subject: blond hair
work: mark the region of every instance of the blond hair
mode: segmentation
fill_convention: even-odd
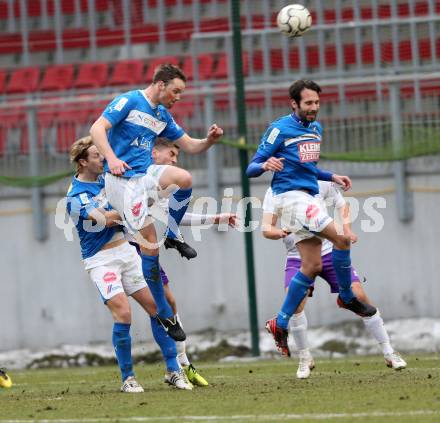
[[[70,153],[70,159],[71,163],[75,163],[77,172],[81,167],[79,163],[79,159],[87,159],[88,155],[88,150],[93,144],[92,138],[90,135],[79,139],[74,142],[71,148]]]

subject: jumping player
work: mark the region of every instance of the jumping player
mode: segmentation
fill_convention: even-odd
[[[376,308],[355,297],[351,288],[351,279],[350,238],[345,235],[338,235],[334,223],[327,213],[325,206],[318,197],[318,180],[334,181],[346,190],[351,188],[351,180],[346,176],[342,176],[321,170],[316,166],[319,160],[322,131],[321,125],[315,120],[319,109],[319,95],[322,89],[315,82],[307,80],[298,80],[289,87],[290,102],[293,112],[274,121],[269,127],[263,136],[257,151],[247,169],[248,177],[256,177],[267,171],[274,172],[271,185],[273,193],[276,212],[281,216],[281,226],[296,235],[299,240],[297,247],[301,257],[301,266],[290,282],[285,300],[277,316],[266,323],[266,327],[275,339],[275,343],[284,355],[288,355],[288,322],[306,295],[311,284],[322,269],[321,252],[321,240],[316,235],[330,240],[333,244],[332,259],[339,286],[339,302],[346,308],[363,317],[372,317],[376,312]]]
[[[166,378],[167,382],[181,389],[191,389],[182,370],[177,361],[177,353],[175,341],[168,336],[160,322],[155,318],[156,308],[153,299],[143,276],[141,261],[135,249],[126,240],[119,225],[120,219],[119,213],[109,207],[103,192],[103,183],[101,175],[103,171],[103,159],[89,136],[76,141],[71,148],[71,161],[76,164],[77,170],[67,194],[67,209],[75,224],[78,232],[85,268],[96,285],[104,302],[112,314],[114,322],[112,339],[121,373],[122,383],[121,391],[131,393],[143,392],[143,388],[135,378],[132,361],[130,329],[131,323],[131,311],[127,296],[132,296],[150,316],[153,335],[161,350],[166,363],[167,371]]]
[[[123,217],[124,225],[131,231],[140,236],[139,240],[142,256],[142,270],[158,309],[158,317],[173,338],[180,341],[185,339],[185,335],[165,298],[163,287],[159,275],[159,253],[155,228],[152,222],[147,219],[149,193],[157,189],[147,175],[148,168],[152,163],[151,153],[156,137],[163,136],[175,142],[186,152],[195,154],[204,152],[219,140],[224,131],[215,124],[209,127],[206,139],[192,138],[175,122],[168,111],[180,98],[185,88],[186,77],[179,68],[167,64],[157,67],[152,82],[146,89],[127,92],[115,98],[91,127],[90,132],[94,143],[106,160],[105,167],[105,191],[110,204]],[[196,256],[196,251],[183,241],[179,233],[178,226],[188,206],[192,191],[192,177],[186,170],[171,166],[162,173],[159,182],[161,189],[175,188],[170,198],[170,209],[167,236],[165,243],[166,247],[176,248],[181,254],[189,259]]]
[[[276,226],[278,218],[275,211],[272,189],[270,187],[266,192],[263,204],[263,234],[266,238],[275,240],[282,239],[287,251],[284,285],[287,291],[290,281],[301,267],[301,258],[295,245],[296,239],[295,234],[290,234]],[[310,377],[310,372],[314,367],[314,361],[309,349],[307,338],[307,328],[308,324],[304,309],[307,298],[306,296],[292,317],[291,324],[292,333],[299,353],[299,364],[296,378],[303,379]],[[376,340],[383,353],[386,365],[396,370],[400,370],[406,367],[406,363],[398,353],[392,348],[391,343],[379,310],[372,317],[361,317],[367,330]],[[327,206],[334,207],[343,222],[343,232],[350,237],[352,243],[357,242],[357,236],[352,232],[349,217],[349,207],[344,198],[336,186],[330,182],[319,181],[319,194]],[[331,293],[338,293],[339,289],[332,259],[332,244],[327,240],[323,240],[321,253],[322,257],[322,269],[319,275],[329,284]],[[351,267],[351,274],[352,290],[361,301],[371,304],[353,267]],[[309,297],[311,297],[314,289],[313,283],[309,288]]]
[[[153,178],[160,178],[160,174],[169,166],[176,165],[180,149],[178,145],[164,138],[158,138],[152,151],[152,156],[154,164],[149,167],[148,174]],[[208,215],[199,215],[187,212],[182,219],[181,224],[186,226],[212,224],[228,223],[230,226],[234,227],[236,223],[236,215],[227,213]],[[180,364],[184,370],[189,381],[193,384],[199,386],[207,386],[208,382],[201,376],[186,355],[186,341],[176,342],[178,353],[178,359]],[[166,299],[172,308],[174,313],[178,318],[176,301],[169,284],[169,279],[161,265],[161,276],[164,287]],[[168,199],[164,198],[157,204],[166,215],[169,209],[168,203]]]

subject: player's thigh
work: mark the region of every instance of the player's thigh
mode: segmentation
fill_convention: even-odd
[[[106,303],[112,298],[120,293],[124,293],[124,289],[122,284],[121,273],[121,266],[117,263],[105,263],[105,264],[89,269],[88,272],[91,279],[95,284],[99,292],[104,303]]]
[[[301,258],[302,266],[305,262],[314,263],[321,263],[321,256],[322,242],[318,237],[314,236],[313,237],[301,240],[295,244],[300,254]]]
[[[350,238],[339,231],[333,221],[327,225],[319,234],[321,236],[329,240],[338,249],[349,249],[351,243]]]
[[[157,308],[151,293],[148,287],[145,287],[135,292],[131,295],[134,300],[151,316],[154,316],[157,312]]]
[[[156,230],[154,224],[150,222],[142,228],[138,233],[134,235],[142,254],[151,256],[155,256],[159,254],[159,245],[157,237]]]

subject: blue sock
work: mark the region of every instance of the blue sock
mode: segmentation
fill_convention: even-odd
[[[288,324],[291,317],[294,313],[306,295],[309,287],[314,281],[305,275],[300,271],[298,271],[291,281],[287,292],[286,297],[280,311],[277,316],[277,326],[278,326],[284,329],[288,329]]]
[[[123,382],[130,376],[134,376],[133,368],[131,351],[131,347],[130,324],[115,322],[113,326],[112,342],[114,347],[118,363],[121,372],[122,380]]]
[[[160,273],[159,261],[159,257],[155,256],[141,255],[142,263],[142,269],[144,277],[152,294],[157,307],[157,313],[160,317],[164,318],[168,318],[173,316],[173,311],[166,299],[162,281]]]
[[[332,254],[332,259],[339,286],[339,293],[341,298],[343,302],[348,303],[353,299],[354,295],[351,288],[351,265],[350,250],[338,250],[333,247]]]
[[[153,336],[156,342],[159,346],[166,364],[167,371],[172,372],[178,371],[180,367],[177,361],[177,350],[175,341],[168,335],[164,329],[158,322],[154,317],[150,317]]]
[[[170,196],[169,203],[169,212],[168,225],[167,236],[174,239],[177,237],[178,231],[178,227],[188,208],[189,203],[192,193],[192,187],[187,189],[179,189]]]

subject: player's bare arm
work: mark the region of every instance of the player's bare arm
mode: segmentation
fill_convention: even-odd
[[[98,149],[98,150],[104,157],[107,160],[109,168],[112,174],[117,175],[122,175],[126,169],[132,169],[129,165],[123,161],[117,158],[114,152],[109,143],[107,136],[107,131],[111,129],[112,125],[107,119],[102,116],[100,116],[93,124],[90,130],[90,134],[92,138],[94,144]]]
[[[352,183],[351,179],[347,176],[337,175],[338,174],[333,174],[332,177],[332,181],[341,186],[344,191],[347,191],[352,188]]]
[[[89,213],[88,220],[91,220],[106,227],[111,227],[116,226],[121,224],[121,218],[119,214],[116,210],[111,210],[107,211],[101,208],[96,208]]]
[[[268,213],[263,213],[262,224],[262,232],[264,237],[268,239],[277,240],[282,239],[288,236],[289,232],[276,226],[278,218],[276,214]]]
[[[191,154],[196,154],[204,152],[219,141],[223,134],[223,129],[216,125],[218,124],[213,124],[208,130],[206,138],[200,139],[190,137],[188,134],[185,134],[180,138],[176,141],[177,145],[185,152]]]

